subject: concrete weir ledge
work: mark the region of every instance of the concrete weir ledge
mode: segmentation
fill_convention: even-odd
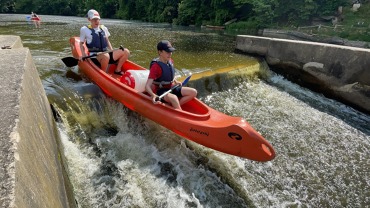
[[[310,89],[321,93],[328,97],[333,98],[356,109],[365,113],[370,114],[370,50],[361,48],[312,42],[253,36],[243,35],[239,35],[236,39],[236,50],[251,55],[263,56],[271,69],[285,76],[289,79]]]
[[[24,47],[19,36],[0,36],[0,63],[1,77],[0,92],[1,96],[0,105],[0,126],[1,130],[0,147],[0,179],[1,183],[0,196],[0,207],[12,207],[25,208],[36,207],[41,208],[76,207],[71,187],[63,165],[63,157],[59,140],[58,132],[52,114],[50,106],[29,49]]]

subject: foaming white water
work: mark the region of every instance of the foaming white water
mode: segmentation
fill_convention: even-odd
[[[68,130],[69,140],[63,140],[70,165],[69,169],[80,207],[212,207],[247,207],[251,205],[259,207],[285,207],[292,206],[307,207],[330,206],[340,207],[347,206],[362,206],[369,202],[367,189],[369,182],[368,168],[370,159],[367,153],[370,139],[364,128],[357,129],[353,127],[370,121],[369,117],[333,101],[299,87],[279,77],[272,77],[274,86],[261,81],[241,83],[239,87],[223,92],[214,93],[204,98],[205,102],[217,109],[231,115],[243,117],[273,145],[278,155],[272,162],[259,163],[224,154],[183,139],[154,123],[126,109],[119,103],[106,99],[97,103],[101,110],[97,110],[87,101],[74,101],[71,106],[79,106],[77,111],[72,107],[65,113],[66,117],[76,116],[78,128],[66,118],[64,122]],[[99,134],[94,131],[108,127],[117,129],[116,134]],[[338,109],[352,118],[345,121],[331,109]],[[286,88],[281,92],[281,85]]]
[[[263,82],[243,83],[238,87],[227,92],[215,93],[205,98],[206,102],[215,107],[245,118],[273,145],[277,153],[277,157],[272,161],[265,163],[258,163],[246,160],[226,158],[223,164],[231,173],[229,177],[238,178],[236,182],[243,192],[246,191],[257,207],[285,207],[289,206],[310,207],[343,207],[347,206],[362,207],[370,203],[368,188],[370,181],[368,170],[370,158],[368,151],[370,144],[369,129],[365,128],[370,122],[370,118],[343,105],[301,88],[285,80],[281,77],[277,76],[272,78],[274,87]],[[283,85],[285,91],[280,91]],[[346,121],[341,114],[345,114]]]
[[[369,117],[343,105],[301,88],[285,80],[281,77],[275,76],[267,83],[261,81],[243,82],[237,87],[224,92],[214,93],[204,98],[205,102],[216,109],[231,115],[243,117],[273,145],[278,155],[273,161],[263,163],[255,162],[224,154],[183,139],[158,125],[130,111],[118,102],[104,99],[92,105],[87,98],[78,99],[78,95],[71,96],[67,108],[62,115],[65,128],[69,138],[63,140],[66,156],[69,162],[69,169],[80,207],[246,207],[250,206],[265,207],[323,207],[365,206],[369,201],[367,188],[370,183],[368,171],[370,158],[368,152],[370,140],[366,124],[370,121]]]
[[[90,179],[99,169],[99,163],[101,162],[99,158],[91,157],[91,153],[89,150],[81,151],[79,145],[70,141],[66,129],[60,123],[58,126],[59,133],[63,147],[66,160],[69,178],[74,188],[74,192],[76,200],[79,204],[84,204],[89,203],[88,201],[93,198],[90,193],[94,193],[94,187],[91,183]]]
[[[80,103],[82,107],[78,109],[78,118],[80,129],[77,134],[76,132],[69,133],[70,140],[64,138],[62,142],[66,150],[65,154],[69,164],[70,176],[77,194],[77,201],[80,207],[203,207],[246,207],[245,203],[228,185],[223,183],[217,175],[204,166],[199,157],[192,151],[188,149],[182,139],[171,132],[129,111],[120,104],[105,99],[100,106],[104,107],[101,112],[94,112],[101,126],[114,126],[119,131],[114,135],[104,136],[90,132],[92,128],[88,126],[93,117],[91,110],[88,103]],[[75,136],[80,134],[81,138],[70,138]],[[84,116],[90,117],[88,119],[80,118]],[[69,112],[76,115],[76,112]],[[99,126],[97,124],[90,125]]]

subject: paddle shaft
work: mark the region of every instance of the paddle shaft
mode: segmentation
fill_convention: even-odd
[[[69,57],[64,57],[66,58],[62,58],[63,63],[68,67],[72,67],[78,65],[79,58]],[[124,48],[122,45],[118,48],[120,49],[109,50],[111,51],[98,52],[98,53],[87,56],[82,57],[82,59],[83,61],[89,58],[94,57],[99,55],[108,53],[113,52],[117,50],[124,50]]]
[[[118,49],[110,50],[111,51],[98,52],[98,53],[83,57],[82,56],[82,60],[84,60],[88,58],[94,57],[99,55],[108,53],[113,52],[119,50],[124,50],[124,48],[121,44],[120,47]]]
[[[175,89],[181,85],[179,84],[178,84],[174,86],[169,90],[164,93],[160,96],[155,99],[158,101],[160,100],[168,94],[170,93]]]
[[[186,83],[190,80],[191,76],[191,75],[189,76],[183,81],[181,85],[179,84],[178,84],[174,86],[170,88],[172,89],[170,89],[164,93],[160,96],[155,99],[157,101],[161,100],[162,98],[173,91],[173,90],[182,85],[182,86],[186,84],[188,84]]]

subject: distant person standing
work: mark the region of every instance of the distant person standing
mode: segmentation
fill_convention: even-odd
[[[31,20],[33,21],[36,28],[40,28],[41,21],[40,17],[36,14],[37,13],[31,12]]]

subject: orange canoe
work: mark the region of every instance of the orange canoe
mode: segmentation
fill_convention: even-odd
[[[202,145],[221,152],[257,161],[267,161],[272,160],[275,156],[275,152],[271,144],[268,142],[242,118],[229,116],[211,108],[199,100],[195,98],[182,106],[183,111],[173,109],[171,106],[164,104],[153,105],[151,98],[144,92],[144,87],[149,70],[130,61],[125,62],[121,70],[126,73],[122,76],[113,74],[114,68],[113,64],[106,72],[95,65],[91,59],[86,60],[78,63],[80,70],[104,91],[107,95],[120,102],[130,109],[159,124],[179,135]],[[78,37],[71,37],[70,44],[73,56],[77,57],[81,56],[80,46],[80,41]],[[85,48],[87,54],[87,49]]]

